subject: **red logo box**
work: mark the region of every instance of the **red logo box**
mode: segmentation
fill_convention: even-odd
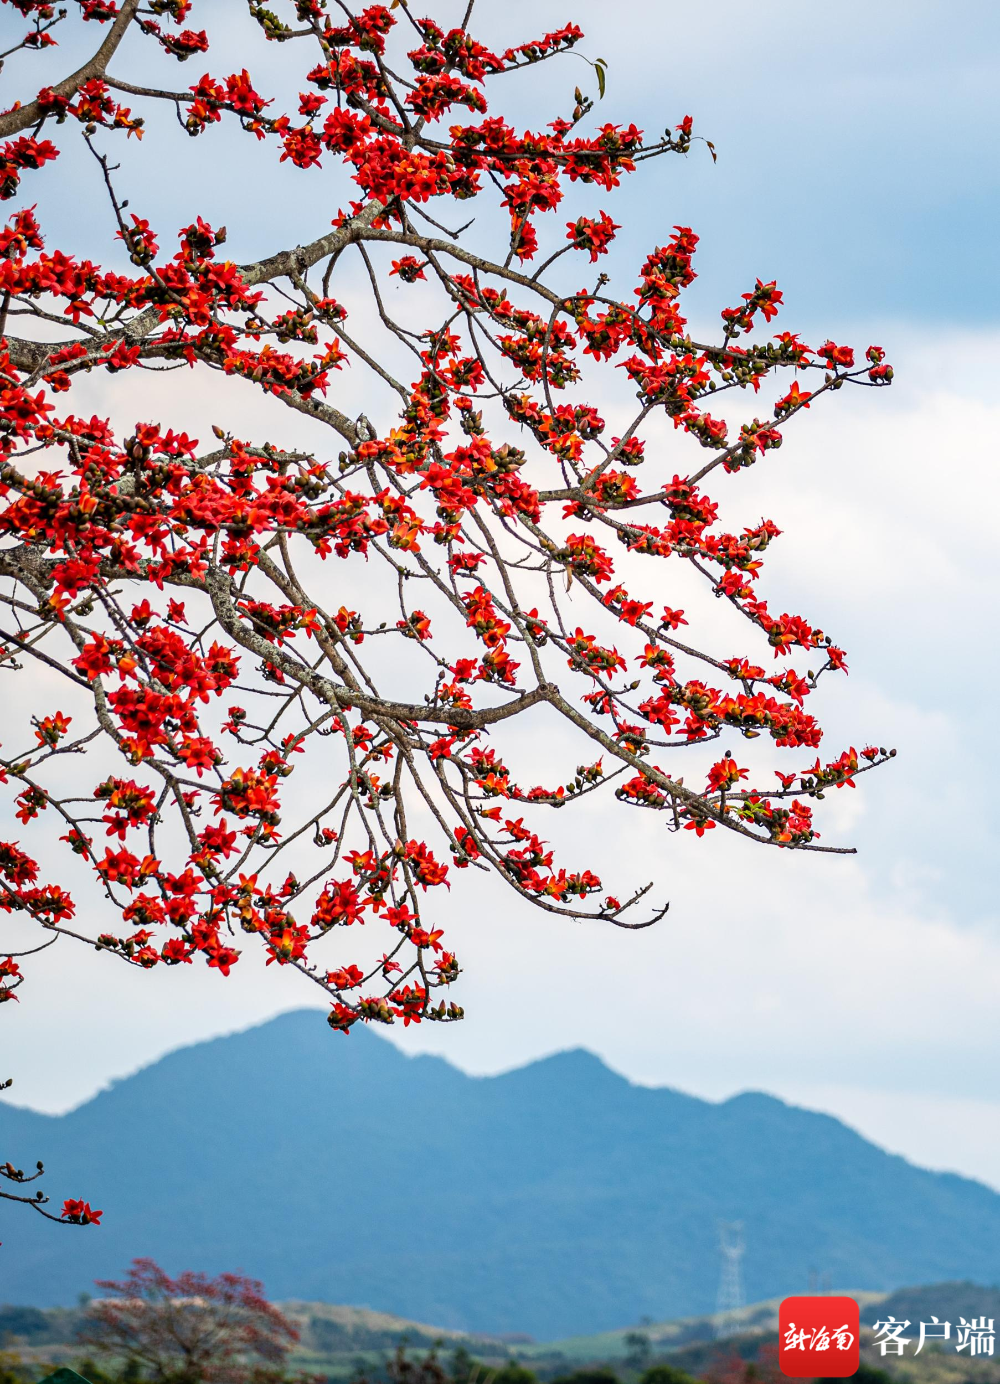
[[[798,1296],[785,1298],[779,1307],[779,1367],[785,1376],[801,1379],[844,1378],[856,1374],[859,1367],[859,1305],[853,1298],[838,1296]]]

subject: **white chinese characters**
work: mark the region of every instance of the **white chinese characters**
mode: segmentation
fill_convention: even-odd
[[[981,1355],[994,1355],[994,1318],[980,1317],[977,1324],[974,1317],[968,1321],[961,1316],[956,1331],[956,1351],[968,1350],[970,1356]]]
[[[926,1343],[955,1340],[956,1351],[967,1351],[970,1356],[994,1355],[994,1318],[960,1318],[952,1336],[952,1324],[947,1321],[942,1322],[933,1314],[929,1321],[919,1323],[918,1343],[914,1355],[919,1354]],[[876,1321],[872,1329],[876,1334],[874,1344],[878,1345],[882,1356],[893,1355],[902,1356],[913,1338],[902,1334],[912,1325],[909,1320],[899,1321],[890,1315],[883,1321]]]
[[[813,1328],[796,1328],[795,1323],[791,1322],[785,1332],[785,1349],[800,1349],[804,1351],[825,1351],[833,1348],[844,1351],[850,1350],[856,1338],[846,1325],[830,1330],[824,1326]]]
[[[902,1334],[910,1325],[910,1321],[898,1322],[891,1314],[884,1322],[876,1321],[872,1329],[876,1332],[876,1339],[875,1343],[879,1345],[882,1356],[893,1354],[902,1356],[905,1350],[905,1346],[911,1343],[910,1338],[903,1338]],[[879,1335],[883,1336],[882,1340],[878,1339]]]

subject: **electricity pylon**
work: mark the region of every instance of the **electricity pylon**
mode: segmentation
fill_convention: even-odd
[[[719,1242],[722,1260],[716,1308],[715,1335],[718,1340],[736,1334],[740,1327],[739,1312],[745,1305],[741,1268],[741,1260],[745,1250],[745,1240],[742,1222],[727,1222],[719,1221]]]

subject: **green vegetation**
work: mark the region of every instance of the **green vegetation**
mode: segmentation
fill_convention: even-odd
[[[692,1384],[692,1376],[675,1366],[664,1362],[653,1365],[644,1371],[640,1377],[639,1384]]]
[[[537,1384],[538,1378],[535,1372],[515,1360],[512,1360],[503,1365],[493,1376],[492,1384]],[[467,1380],[471,1371],[454,1377]]]
[[[852,1377],[854,1384],[891,1384],[891,1376],[887,1371],[873,1367],[862,1361],[857,1373]],[[815,1384],[842,1384],[842,1381],[827,1380],[817,1380]]]
[[[619,1377],[615,1370],[607,1365],[595,1365],[588,1368],[579,1369],[569,1374],[556,1376],[551,1384],[619,1384]],[[537,1380],[537,1374],[533,1377]]]

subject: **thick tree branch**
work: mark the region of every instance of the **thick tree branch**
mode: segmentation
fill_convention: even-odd
[[[108,64],[119,46],[139,7],[140,0],[126,0],[100,47],[91,59],[75,72],[54,85],[52,89],[56,95],[71,97],[89,80],[103,75]],[[0,138],[8,137],[36,124],[42,116],[42,111],[37,100],[22,106],[18,106],[0,116]]]

